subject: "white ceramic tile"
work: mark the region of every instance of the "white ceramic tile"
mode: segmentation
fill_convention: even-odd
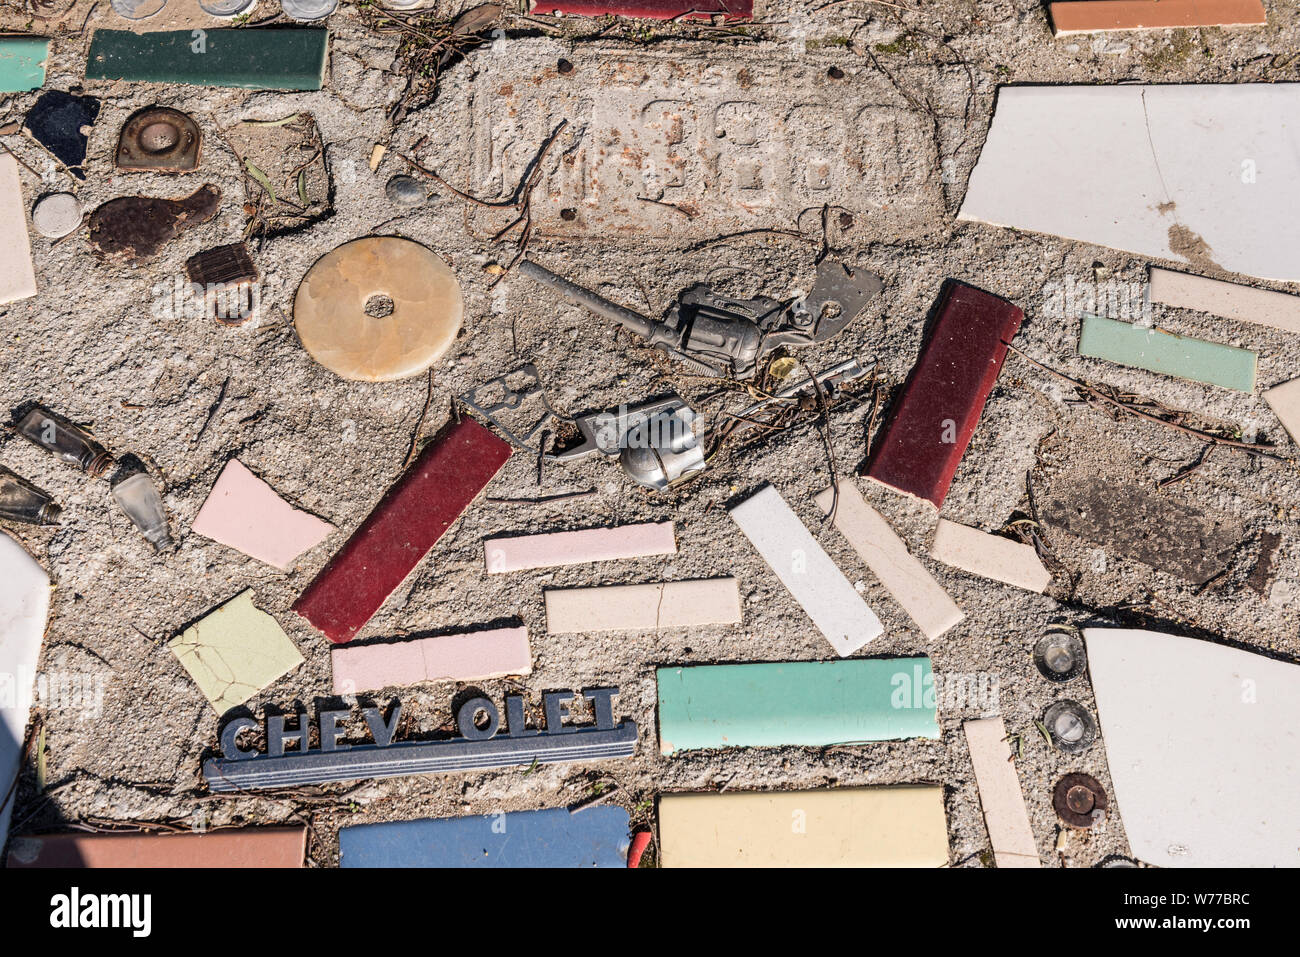
[[[1300,216],[1297,211],[1300,159],[1293,119],[1300,111],[1300,83],[1115,85],[1001,87],[991,127],[958,218],[1057,235],[1145,255],[1276,280],[1300,280]]]
[[[743,502],[730,509],[730,515],[840,656],[848,656],[884,631],[878,618],[773,487],[768,485]]]
[[[1142,630],[1084,629],[1088,661],[1117,809],[1135,857],[1147,863],[1164,867],[1300,867],[1300,666],[1215,643]]]
[[[0,642],[0,803],[0,848],[4,844],[8,831],[13,802],[11,787],[21,767],[21,752],[35,681],[37,665],[47,623],[50,600],[49,578],[39,564],[12,538],[0,532]]]

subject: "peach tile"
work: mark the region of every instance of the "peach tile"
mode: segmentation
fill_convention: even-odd
[[[518,627],[423,638],[404,641],[338,645],[332,649],[333,682],[335,694],[346,694],[438,680],[474,680],[531,673],[531,655],[526,627]]]
[[[934,640],[963,619],[963,613],[925,567],[915,558],[881,515],[866,502],[856,485],[848,480],[840,480],[838,500],[829,488],[815,497],[816,504],[828,514],[835,507],[833,523],[870,569],[929,639]]]
[[[304,866],[307,832],[306,827],[247,827],[214,830],[206,833],[172,834],[101,834],[67,833],[17,837],[11,843],[6,865],[10,868],[299,868]]]
[[[233,548],[282,570],[288,570],[299,555],[323,541],[335,528],[328,522],[288,504],[265,482],[255,475],[236,459],[230,459],[195,519],[191,530],[198,534]]]
[[[959,569],[1031,591],[1042,593],[1051,582],[1051,574],[1041,562],[1032,546],[981,531],[977,529],[940,519],[936,531],[931,553],[935,559]]]
[[[1261,25],[1266,24],[1266,14],[1261,0],[1069,0],[1050,4],[1050,13],[1055,36],[1079,33],[1165,28]]]
[[[486,571],[492,574],[532,569],[675,553],[677,549],[673,521],[632,524],[609,528],[600,528],[488,539],[484,541]]]
[[[736,578],[723,578],[548,590],[544,592],[548,629],[551,634],[627,630],[648,631],[662,628],[739,623],[742,617]]]

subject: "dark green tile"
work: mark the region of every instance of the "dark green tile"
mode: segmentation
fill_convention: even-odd
[[[329,34],[323,29],[211,29],[204,31],[173,31],[136,34],[128,31],[98,30],[94,31],[86,68],[86,79],[106,79],[274,90],[318,90],[322,86]],[[202,32],[202,38],[195,39],[194,32]]]

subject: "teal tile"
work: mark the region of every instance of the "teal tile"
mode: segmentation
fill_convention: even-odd
[[[0,93],[21,92],[39,88],[44,85],[46,64],[48,53],[48,39],[33,37],[0,37]]]
[[[657,670],[661,753],[667,754],[692,749],[751,746],[821,746],[869,741],[939,737],[930,659],[923,657],[890,659],[848,659],[824,662],[763,663],[667,668]]]
[[[95,30],[86,65],[86,79],[106,79],[274,90],[320,90],[324,73],[328,36],[325,29],[211,29],[204,31],[174,31],[137,34],[127,31]],[[201,32],[203,37],[195,38],[193,32]]]
[[[1080,355],[1109,360],[1120,364],[1249,393],[1254,391],[1257,355],[1252,351],[1204,340],[1181,336],[1156,329],[1089,315],[1084,317],[1079,348]]]

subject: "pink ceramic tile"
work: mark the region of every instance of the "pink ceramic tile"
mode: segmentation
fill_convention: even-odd
[[[673,522],[629,524],[612,528],[601,528],[490,539],[484,542],[486,569],[490,574],[556,566],[669,554],[677,552]]]
[[[424,638],[399,642],[337,645],[332,651],[333,680],[335,694],[345,694],[437,680],[474,680],[531,673],[531,655],[526,627],[516,627]]]
[[[334,530],[332,525],[306,512],[294,508],[287,503],[267,484],[233,458],[226,466],[191,526],[194,532],[236,549],[254,558],[286,571],[299,555],[318,544]]]

